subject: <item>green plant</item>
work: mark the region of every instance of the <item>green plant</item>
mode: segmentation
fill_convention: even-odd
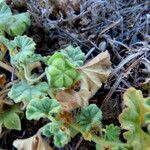
[[[101,147],[102,150],[106,147],[110,147],[116,148],[121,147],[125,147],[126,145],[120,142],[118,136],[119,138],[120,131],[119,127],[115,127],[114,125],[111,125],[105,129],[102,128],[101,120],[102,118],[102,113],[98,107],[94,104],[81,108],[81,110],[77,115],[75,118],[72,116],[71,112],[65,112],[64,111],[65,115],[62,114],[61,106],[60,105],[57,101],[57,100],[45,98],[43,99],[35,99],[31,101],[27,107],[26,115],[27,119],[32,120],[30,119],[38,120],[44,117],[48,118],[51,122],[46,125],[43,127],[43,131],[44,135],[49,136],[53,136],[54,140],[54,144],[59,147],[61,147],[68,143],[71,139],[73,137],[78,133],[81,133],[86,140],[93,141],[97,143],[99,145],[96,147]],[[108,138],[108,134],[111,134],[112,139]],[[112,131],[117,131],[117,133]],[[104,134],[103,130],[105,130]],[[96,135],[99,134],[99,136]]]
[[[79,72],[75,69],[74,65],[72,64],[66,59],[65,58],[60,52],[56,52],[53,56],[52,55],[48,61],[48,67],[45,69],[47,78],[49,83],[52,88],[59,88],[63,89],[68,87],[72,85],[78,81],[79,79],[80,81],[80,76]]]
[[[69,45],[69,46],[61,50],[61,53],[73,64],[78,67],[83,65],[86,58],[85,59],[85,54],[81,51],[80,47],[75,47],[75,48],[71,45]]]
[[[3,125],[7,128],[12,129],[21,130],[21,123],[20,118],[18,114],[19,113],[21,113],[21,111],[18,105],[5,105],[5,108],[4,106],[3,110],[0,111],[0,125]]]
[[[2,0],[0,2],[0,32],[2,36],[3,34],[4,36],[5,32],[11,36],[22,35],[25,31],[30,25],[31,24],[30,19],[30,14],[28,12],[24,13],[17,14],[13,15],[10,8],[9,7],[5,2],[6,1]]]
[[[79,47],[74,47],[70,45],[59,52],[55,52],[52,56],[41,56],[40,54],[36,54],[36,45],[32,38],[27,37],[26,35],[21,36],[30,25],[30,15],[26,13],[17,14],[13,15],[8,5],[4,1],[0,0],[0,29],[1,37],[0,35],[1,60],[4,58],[6,49],[8,49],[10,56],[10,63],[15,69],[15,73],[19,80],[19,82],[13,84],[7,95],[9,99],[12,99],[14,103],[19,103],[23,102],[25,110],[26,118],[29,120],[38,120],[42,118],[47,118],[50,122],[43,126],[43,134],[46,136],[52,136],[54,140],[54,144],[58,147],[62,147],[66,144],[79,133],[81,133],[85,140],[95,141],[97,150],[103,150],[106,148],[111,148],[114,150],[122,149],[127,150],[132,149],[132,143],[124,143],[120,141],[119,137],[121,129],[113,124],[104,127],[102,123],[102,111],[94,104],[88,105],[88,101],[107,80],[110,73],[111,67],[110,57],[107,51],[100,54],[84,65],[85,59],[85,55]],[[20,104],[15,104],[11,106],[3,107],[0,112],[0,125],[7,128],[21,130],[21,125],[19,114],[21,112],[19,108]],[[45,65],[43,72],[40,76],[38,72],[34,72],[34,69],[39,67],[41,63]],[[81,109],[75,116],[72,111],[77,108]],[[10,36],[15,36],[13,40],[5,37],[6,32]],[[74,90],[77,83],[79,87],[78,91]],[[13,120],[10,119],[13,115]],[[64,97],[61,96],[62,92]],[[59,98],[63,98],[63,100]],[[67,105],[67,107],[63,106]]]
[[[150,135],[148,131],[149,131],[150,115],[150,97],[146,98],[143,98],[142,92],[133,88],[130,88],[125,92],[124,97],[124,103],[126,106],[126,107],[120,115],[119,118],[119,120],[123,129],[127,130],[128,131],[124,132],[124,138],[128,141],[126,142],[134,148],[132,149],[141,150],[148,150],[150,147]],[[144,131],[142,128],[143,124],[147,126],[147,131]]]

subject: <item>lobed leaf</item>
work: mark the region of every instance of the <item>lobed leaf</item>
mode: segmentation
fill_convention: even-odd
[[[120,132],[120,128],[118,126],[114,126],[114,124],[109,124],[111,125],[107,126],[106,125],[105,134],[104,136],[106,140],[111,141],[116,141],[114,142],[120,141],[119,138]]]
[[[63,126],[60,124],[56,122],[57,123],[52,122],[50,123],[48,123],[44,128],[43,134],[46,136],[51,137],[49,136],[53,136],[54,142],[54,144],[58,147],[62,147],[69,142],[71,137],[70,136],[70,130],[64,126]]]
[[[14,36],[21,35],[25,32],[26,28],[30,26],[31,22],[30,21],[30,15],[27,11],[27,13],[24,13],[13,15],[8,5],[3,1],[1,1],[0,4],[0,31],[3,32],[7,32],[9,35]]]
[[[27,107],[26,114],[27,119],[32,120],[32,119],[36,120],[40,120],[38,119],[46,117],[51,117],[51,115],[59,113],[60,109],[61,108],[59,103],[54,99],[50,99],[47,97],[42,98],[44,99],[39,99],[33,98],[35,99],[31,100]]]
[[[77,121],[77,123],[81,128],[84,133],[85,136],[84,136],[87,140],[88,138],[89,137],[91,136],[89,135],[91,130],[97,128],[99,129],[101,122],[102,117],[102,113],[100,109],[94,104],[89,104],[91,105],[81,108],[81,111],[77,117],[76,123]],[[88,137],[86,137],[87,135]]]
[[[2,124],[7,128],[12,129],[21,130],[21,122],[19,117],[17,113],[20,112],[21,112],[18,107],[18,106],[15,105],[6,109],[1,112],[0,113],[0,124]]]
[[[9,48],[11,59],[11,63],[15,65],[16,66],[17,66],[21,63],[23,63],[27,62],[28,58],[30,58],[34,53],[35,49],[35,45],[36,45],[32,38],[30,38],[26,36],[18,36],[12,41],[11,42],[11,47]]]
[[[111,67],[110,56],[108,52],[107,51],[100,54],[83,66],[78,68],[79,72],[80,72],[81,76],[80,90],[78,91],[73,90],[73,89],[62,91],[57,91],[56,94],[56,98],[61,104],[65,110],[72,110],[78,107],[88,106],[88,101],[97,91],[102,85],[103,82],[104,84],[107,80],[111,71]],[[65,96],[65,100],[64,98]]]
[[[104,84],[107,80],[111,71],[111,67],[110,56],[108,52],[108,51],[101,53],[86,64],[83,66],[78,68],[80,72],[82,77],[80,89],[79,94],[82,100],[83,105],[87,105],[88,104],[88,100],[93,96],[102,85],[103,82]]]
[[[150,98],[146,99],[147,98],[143,98],[141,91],[137,90],[134,88],[129,88],[124,94],[123,99],[124,97],[124,103],[126,107],[122,112],[119,117],[119,120],[123,129],[127,130],[124,134],[124,138],[126,139],[128,144],[132,146],[134,149],[139,150],[146,150],[150,149],[150,135],[147,133],[142,129],[142,125],[145,123],[149,123],[150,121],[150,117],[148,117],[150,113]]]
[[[62,88],[60,89],[66,88],[70,86],[79,80],[80,78],[79,72],[75,69],[73,65],[68,62],[61,53],[57,52],[53,55],[52,55],[48,61],[48,65],[49,65],[45,70],[47,78],[49,83],[52,88]]]
[[[30,19],[30,15],[27,11],[26,13],[22,13],[20,14],[14,15],[11,17],[9,19],[5,24],[5,30],[9,35],[14,36],[21,35],[25,32],[26,28],[28,28],[30,25],[31,24]]]
[[[5,28],[5,23],[9,17],[10,18],[12,15],[12,14],[11,10],[8,5],[5,5],[7,4],[3,1],[0,1],[0,30],[4,30]]]
[[[83,65],[83,64],[85,60],[85,54],[81,51],[80,47],[76,47],[75,49],[72,45],[69,45],[69,46],[61,50],[61,52],[69,61],[71,63],[78,67]]]
[[[48,85],[46,82],[41,82],[35,85],[30,85],[25,81],[21,81],[21,82],[14,84],[8,94],[8,96],[16,103],[20,103],[18,102],[24,101],[28,102],[35,98],[41,98],[46,96],[47,95]]]

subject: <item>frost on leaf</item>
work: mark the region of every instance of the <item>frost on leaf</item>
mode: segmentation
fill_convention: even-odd
[[[150,113],[150,98],[143,98],[142,92],[133,88],[129,88],[125,93],[123,99],[124,99],[124,103],[126,107],[122,112],[119,117],[119,120],[123,129],[127,130],[124,134],[124,138],[126,139],[128,144],[132,146],[134,149],[139,150],[149,150],[150,148],[150,135],[143,130],[142,127],[145,123],[149,123],[150,121],[150,117],[148,117]]]
[[[62,54],[73,64],[78,67],[83,65],[83,64],[85,60],[85,54],[81,51],[80,47],[77,47],[75,48],[71,45],[67,47],[62,50],[61,51]]]
[[[47,144],[49,143],[47,143],[43,140],[41,136],[35,135],[31,137],[26,139],[18,139],[13,142],[13,146],[16,148],[18,149],[16,150],[52,150],[52,148]]]
[[[69,142],[71,138],[70,134],[70,130],[61,124],[52,122],[50,123],[48,123],[44,128],[44,132],[42,133],[46,136],[49,136],[47,137],[53,136],[54,142],[54,143],[57,147],[61,147],[68,143]]]
[[[26,114],[27,119],[32,120],[32,119],[36,120],[40,120],[38,119],[46,117],[50,117],[54,114],[55,114],[59,113],[60,109],[60,104],[56,101],[58,100],[52,99],[48,99],[50,98],[46,97],[42,99],[39,99],[33,98],[33,100],[31,100],[27,107]]]
[[[20,103],[18,102],[24,101],[29,102],[31,99],[36,98],[41,98],[47,95],[48,85],[46,82],[41,82],[35,85],[30,85],[25,81],[21,81],[21,82],[14,84],[11,89],[9,93],[8,92],[8,96],[16,103]]]
[[[78,68],[78,69],[81,74],[81,80],[80,89],[78,92],[73,90],[58,91],[56,94],[56,99],[61,103],[62,107],[66,110],[71,110],[78,107],[82,107],[87,105],[88,104],[88,100],[93,96],[102,85],[103,82],[104,84],[107,80],[111,71],[111,67],[110,56],[108,52],[107,51],[100,54],[83,66]]]
[[[76,121],[79,126],[82,130],[84,134],[83,133],[84,138],[90,140],[91,137],[90,132],[91,131],[93,130],[91,129],[98,129],[98,131],[101,123],[102,115],[102,114],[101,110],[94,104],[89,104],[91,105],[82,108],[81,111],[77,117],[77,120]]]
[[[52,55],[48,61],[48,66],[45,71],[46,71],[46,75],[49,83],[52,88],[56,88],[63,89],[68,87],[72,85],[77,82],[80,78],[79,72],[73,67],[75,66],[68,62],[66,58],[65,60],[65,58],[61,53],[57,52],[53,55]]]
[[[0,112],[0,125],[3,125],[7,128],[12,129],[21,130],[21,122],[18,114],[17,113],[21,112],[18,107],[17,105],[12,105],[14,106],[9,106],[8,108],[2,109],[4,110]]]

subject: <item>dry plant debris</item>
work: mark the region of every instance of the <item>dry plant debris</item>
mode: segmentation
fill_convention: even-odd
[[[146,150],[150,149],[149,140],[150,140],[149,113],[150,80],[150,4],[149,0],[131,0],[127,1],[119,0],[49,0],[6,0],[7,6],[3,0],[0,0],[0,148],[9,150],[22,149],[41,150],[39,149],[52,150],[92,149],[102,150],[131,149]],[[19,132],[13,129],[21,129]]]

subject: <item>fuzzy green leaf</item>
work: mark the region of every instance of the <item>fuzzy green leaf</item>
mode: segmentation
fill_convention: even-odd
[[[115,142],[119,141],[120,129],[119,127],[115,126],[112,124],[108,125],[110,126],[106,126],[105,135],[104,136],[106,140],[111,141],[115,141]]]
[[[77,117],[77,122],[80,127],[81,127],[84,132],[90,132],[91,129],[99,127],[101,122],[102,117],[102,113],[100,109],[94,104],[89,104],[91,105],[82,108],[81,111]]]
[[[8,5],[6,5],[6,3],[2,1],[1,3],[0,1],[0,29],[3,30],[5,29],[5,22],[6,22],[8,18],[12,16],[12,13]]]
[[[143,97],[142,92],[133,88],[129,88],[125,93],[123,99],[124,97],[124,103],[126,106],[126,107],[120,115],[119,118],[119,120],[123,129],[127,130],[124,134],[124,138],[126,139],[128,144],[132,146],[134,149],[139,150],[146,150],[150,149],[150,135],[147,133],[142,129],[142,124],[143,126],[145,122],[146,123],[150,121],[150,117],[149,120],[147,114],[149,114],[150,112],[149,102],[148,99],[144,98]]]
[[[30,26],[31,22],[30,21],[30,15],[27,11],[27,13],[23,13],[15,15],[14,14],[11,18],[10,16],[9,22],[8,20],[5,24],[5,30],[9,35],[14,36],[21,35],[25,32],[26,28]]]
[[[21,130],[21,122],[19,117],[17,113],[20,112],[21,112],[17,106],[15,105],[6,109],[1,112],[0,113],[0,124],[2,124],[7,128],[12,129]]]
[[[14,100],[15,103],[18,103],[22,101],[27,101],[28,103],[31,99],[36,98],[41,98],[47,95],[48,85],[46,82],[41,82],[35,85],[29,85],[26,81],[22,81],[18,83],[13,85],[9,93],[8,94],[9,97]]]
[[[9,35],[14,36],[21,35],[25,32],[26,28],[30,26],[31,22],[30,19],[30,15],[27,11],[27,13],[22,13],[14,15],[12,15],[12,13],[8,5],[3,1],[1,1],[0,4],[0,30],[3,31],[7,32]]]
[[[51,87],[56,88],[62,88],[62,89],[70,86],[79,80],[80,78],[79,72],[75,69],[73,65],[68,62],[61,53],[57,52],[53,55],[51,56],[48,62],[48,65],[50,66],[47,67],[45,71],[46,71],[46,75],[49,83]]]
[[[44,135],[49,137],[52,136],[53,136],[54,142],[54,144],[58,147],[62,147],[69,142],[71,138],[70,135],[70,131],[69,129],[65,127],[60,124],[52,122],[53,123],[49,123],[44,127],[44,131],[43,133]]]
[[[149,112],[148,110],[148,113],[147,111],[144,115],[144,119],[145,123],[149,124],[150,122],[150,111]],[[145,107],[149,108],[149,109],[150,110],[150,101],[150,97],[146,98],[145,99]]]
[[[46,97],[42,99],[38,99],[34,98],[35,99],[31,100],[27,107],[26,115],[27,119],[32,120],[32,119],[37,120],[41,119],[39,118],[50,117],[52,114],[59,113],[61,107],[60,106],[59,102],[56,101],[58,100],[52,99],[48,99],[50,98]]]
[[[61,51],[61,52],[70,62],[76,66],[82,66],[84,61],[85,61],[85,54],[81,51],[80,47],[77,47],[75,48],[71,45],[67,47],[62,50]]]
[[[11,42],[11,48],[9,49],[10,53],[11,59],[12,64],[16,65],[16,66],[20,64],[21,63],[25,63],[29,57],[30,58],[34,53],[35,49],[35,45],[36,45],[32,38],[30,38],[26,36],[18,36],[12,41]]]

